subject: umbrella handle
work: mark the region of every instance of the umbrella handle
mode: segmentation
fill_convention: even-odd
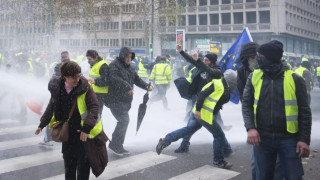
[[[151,82],[149,82],[147,88],[147,93],[149,93],[149,89],[151,85]]]

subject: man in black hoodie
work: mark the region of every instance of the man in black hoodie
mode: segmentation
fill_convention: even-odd
[[[260,69],[257,69],[249,75],[243,94],[242,105],[242,110],[246,129],[248,133],[247,142],[254,145],[254,153],[259,173],[257,178],[263,180],[273,179],[276,160],[278,154],[285,179],[302,179],[303,173],[303,168],[301,162],[301,157],[308,157],[310,152],[309,148],[311,131],[311,111],[308,103],[306,87],[304,80],[298,75],[292,72],[287,66],[282,64],[281,60],[283,52],[283,44],[278,41],[274,40],[270,42],[262,45],[257,50],[257,59]]]
[[[127,129],[129,122],[129,112],[133,98],[134,90],[134,85],[135,85],[143,89],[147,90],[148,84],[141,79],[136,72],[133,66],[131,66],[131,61],[135,58],[135,54],[129,47],[124,47],[120,49],[119,56],[110,64],[109,69],[109,82],[110,98],[109,107],[113,115],[118,121],[115,129],[112,135],[112,139],[108,147],[118,155],[130,154],[124,149],[123,145]],[[153,87],[149,87],[149,91],[152,91]]]

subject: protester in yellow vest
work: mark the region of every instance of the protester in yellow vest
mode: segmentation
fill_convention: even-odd
[[[3,55],[0,53],[0,66],[1,64],[4,65],[5,64],[5,60]]]
[[[142,58],[138,57],[137,56],[138,63],[139,61],[138,66],[138,73],[139,77],[145,81],[147,80],[148,76],[147,70],[144,66],[144,64]]]
[[[99,103],[99,115],[101,116],[104,104],[108,103],[107,102],[107,96],[109,88],[108,87],[108,82],[107,78],[108,72],[108,63],[100,57],[97,51],[93,50],[88,50],[86,54],[86,56],[90,65],[90,69],[89,76],[88,80],[97,96]]]
[[[49,82],[49,90],[51,94],[51,98],[45,112],[41,118],[40,123],[35,133],[37,135],[41,132],[43,128],[49,124],[50,127],[59,122],[68,120],[69,124],[69,130],[68,132],[69,136],[68,141],[62,143],[62,150],[65,167],[65,179],[89,179],[90,171],[90,166],[94,168],[97,162],[89,161],[94,157],[106,155],[106,151],[100,151],[99,154],[92,154],[87,151],[88,148],[97,148],[98,145],[102,150],[105,145],[107,138],[103,131],[102,122],[98,117],[98,101],[95,94],[85,78],[81,74],[81,68],[76,62],[67,62],[62,64],[60,68],[62,76],[54,78]],[[76,103],[73,113],[69,116],[74,103]],[[81,167],[81,172],[76,170]],[[100,168],[104,169],[105,164]],[[96,138],[93,143],[92,138]],[[96,169],[92,169],[93,173]]]
[[[316,69],[316,76],[318,81],[319,89],[320,87],[320,67],[319,65]]]
[[[294,72],[299,75],[305,80],[307,91],[308,96],[308,100],[309,106],[311,103],[311,95],[310,95],[312,88],[313,90],[313,86],[312,73],[310,72],[311,64],[310,65],[309,61],[302,61],[301,66],[300,64],[299,68],[295,69],[295,71]]]
[[[289,67],[281,62],[281,58],[283,53],[283,44],[279,41],[273,40],[262,45],[257,50],[257,59],[260,69],[256,69],[249,76],[244,90],[242,102],[242,110],[246,131],[247,129],[247,142],[254,145],[254,154],[258,171],[256,179],[273,179],[276,161],[278,156],[282,167],[281,171],[285,179],[302,179],[303,173],[303,168],[301,162],[301,157],[308,157],[310,152],[309,148],[311,131],[311,110],[307,100],[307,91],[304,80],[298,75],[292,72]]]
[[[157,94],[151,97],[150,102],[154,102],[160,100],[164,101],[163,102],[163,105],[166,110],[169,110],[168,106],[168,102],[166,96],[167,89],[168,89],[172,79],[172,73],[170,65],[166,63],[166,58],[164,57],[160,57],[160,61],[156,64],[154,65],[153,69],[149,78],[150,81],[154,81],[156,92]]]

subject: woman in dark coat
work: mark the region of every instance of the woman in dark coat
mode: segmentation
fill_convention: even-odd
[[[90,171],[90,165],[88,160],[88,156],[85,151],[84,143],[91,134],[91,131],[96,125],[98,117],[98,102],[95,94],[85,78],[81,74],[81,67],[76,63],[71,61],[62,64],[60,68],[61,73],[61,77],[53,78],[49,83],[49,90],[51,94],[51,98],[45,112],[41,118],[41,121],[35,134],[39,134],[43,128],[47,126],[52,120],[53,114],[57,121],[63,121],[67,120],[73,104],[78,97],[85,94],[85,103],[87,111],[87,116],[83,118],[84,122],[83,127],[81,124],[81,118],[78,102],[69,121],[69,138],[67,142],[63,142],[62,147],[62,151],[64,160],[65,172],[65,179],[71,180],[78,179],[89,179]]]

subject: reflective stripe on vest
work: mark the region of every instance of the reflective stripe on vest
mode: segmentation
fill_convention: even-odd
[[[100,72],[99,72],[101,67],[103,64],[107,64],[108,65],[107,61],[101,60],[100,61],[93,65],[94,66],[90,69],[89,76],[90,77],[96,80],[96,79],[101,77]],[[103,87],[95,85],[96,84],[90,84],[92,87],[95,93],[100,93],[107,94],[108,92],[108,86],[103,86]]]
[[[303,76],[304,71],[308,69],[306,68],[301,66],[294,71],[294,72],[302,77],[303,77],[304,80],[305,78]]]
[[[138,73],[139,77],[148,77],[147,71],[148,70],[144,68],[144,64],[140,61],[142,60],[139,60],[138,69],[139,67]]]
[[[201,119],[211,125],[213,124],[214,117],[213,112],[216,105],[219,100],[223,94],[224,92],[224,87],[221,79],[213,79],[210,83],[206,84],[202,89],[202,91],[206,90],[208,88],[213,84],[214,86],[214,92],[211,93],[205,100],[200,111],[201,115]],[[194,106],[193,111],[194,114],[196,110],[196,106]]]
[[[290,133],[297,133],[298,131],[298,108],[295,91],[296,90],[295,83],[292,76],[293,72],[290,70],[286,70],[284,74],[284,79],[283,86],[284,90],[285,110],[286,119],[287,131]],[[254,110],[254,120],[255,126],[257,129],[257,112],[260,95],[261,90],[263,82],[262,78],[263,74],[263,73],[260,69],[256,69],[253,73],[251,81],[254,88],[254,106],[253,104]]]
[[[320,77],[320,66],[318,67],[317,68],[317,72],[316,76]]]
[[[156,64],[153,69],[149,79],[151,80],[155,79],[155,84],[168,84],[170,83],[172,78],[171,69],[169,65],[165,63],[158,63],[160,64]]]
[[[193,70],[197,67],[193,67],[193,68],[189,70],[189,77],[186,78],[186,79],[190,84],[192,81],[192,76]]]
[[[81,95],[77,97],[77,105],[79,112],[81,116],[81,126],[83,126],[87,116],[88,115],[87,108],[85,100],[87,92],[86,92]],[[99,117],[95,125],[91,130],[88,137],[92,139],[102,132],[103,127],[102,125],[102,121],[100,117]],[[59,122],[55,119],[55,115],[53,115],[49,124],[49,128],[52,128],[53,125]],[[53,99],[52,100],[53,102]]]

